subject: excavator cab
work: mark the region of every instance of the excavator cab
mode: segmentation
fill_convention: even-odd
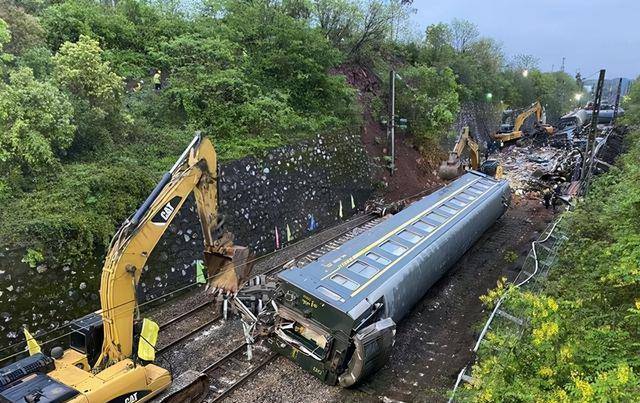
[[[546,113],[540,102],[536,102],[524,110],[516,110],[508,109],[503,111],[500,127],[497,132],[492,135],[493,139],[497,141],[502,146],[509,142],[515,142],[520,145],[524,145],[525,140],[533,140],[538,139],[544,142],[548,136],[553,135],[554,131],[553,126],[546,124]]]

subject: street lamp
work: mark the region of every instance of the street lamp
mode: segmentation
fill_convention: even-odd
[[[487,92],[489,93],[486,93],[486,97],[487,101],[491,102],[489,101],[491,101],[493,96],[491,92]]]
[[[526,76],[527,78],[529,73],[528,69],[524,69],[522,72],[522,76],[526,78]]]

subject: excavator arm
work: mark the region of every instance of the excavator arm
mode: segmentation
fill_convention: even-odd
[[[439,168],[439,177],[445,180],[449,180],[460,176],[464,171],[464,167],[461,158],[462,154],[467,147],[469,150],[470,168],[476,170],[478,169],[480,161],[478,144],[472,139],[469,131],[469,127],[465,126],[461,130],[457,140],[453,149],[449,154],[448,159],[441,164]]]
[[[474,140],[469,131],[469,127],[465,126],[461,130],[455,145],[447,160],[442,162],[438,171],[439,177],[444,180],[450,180],[458,177],[462,175],[467,167],[462,163],[462,154],[467,147],[469,150],[469,164],[468,168],[488,174],[497,178],[501,178],[503,171],[501,166],[495,161],[486,161],[480,164],[480,156],[478,143]]]
[[[543,109],[540,102],[536,102],[528,108],[519,114],[516,118],[513,131],[516,132],[520,131],[526,119],[533,114],[535,114],[536,122],[541,122],[543,117]]]
[[[541,133],[546,133],[546,135],[552,135],[554,131],[554,128],[546,123],[546,119],[543,107],[541,106],[540,102],[537,101],[517,115],[512,126],[503,120],[500,130],[492,135],[493,139],[501,143],[501,145],[507,142],[520,139],[526,137],[536,136]],[[535,121],[532,128],[527,128],[525,131],[524,125],[528,118],[533,115],[535,115]],[[513,113],[506,115],[509,116],[513,116]]]
[[[105,367],[131,356],[133,349],[133,335],[134,317],[137,307],[136,288],[148,257],[190,194],[194,193],[204,241],[204,256],[212,286],[216,290],[227,292],[236,292],[243,276],[252,269],[246,264],[250,254],[246,248],[233,245],[233,235],[222,232],[218,218],[217,193],[217,157],[212,143],[198,133],[169,172],[164,174],[161,180],[138,210],[119,229],[113,239],[106,257],[101,279],[100,295],[104,334],[102,353],[96,363],[96,367]]]

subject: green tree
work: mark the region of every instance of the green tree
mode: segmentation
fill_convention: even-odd
[[[11,32],[11,40],[7,42],[4,48],[6,52],[16,55],[21,54],[31,47],[45,45],[44,41],[45,33],[37,18],[26,12],[22,8],[17,6],[12,0],[0,0],[0,19],[4,20],[8,26]]]
[[[310,133],[343,124],[351,115],[352,92],[342,76],[327,74],[341,59],[340,54],[322,34],[320,30],[312,29],[307,22],[291,16],[286,8],[275,6],[263,1],[250,2],[208,3],[212,10],[224,7],[224,12],[216,12],[214,16],[224,15],[221,19],[203,18],[192,33],[184,34],[160,44],[152,54],[165,71],[169,71],[168,87],[160,94],[161,98],[169,98],[176,115],[185,115],[189,125],[207,130],[220,138],[244,140],[247,136],[282,140],[304,133]]]
[[[451,43],[455,50],[460,53],[463,53],[469,50],[472,44],[477,41],[480,35],[477,25],[467,20],[455,19],[450,23],[451,39]]]
[[[62,45],[59,51],[53,58],[53,75],[57,84],[71,95],[76,113],[76,120],[78,127],[78,135],[73,149],[80,152],[84,150],[96,149],[112,141],[123,132],[125,126],[130,122],[131,118],[122,111],[123,84],[122,79],[111,68],[108,62],[104,61],[102,57],[102,50],[97,41],[81,34],[77,43],[66,42]]]
[[[25,172],[38,171],[56,164],[74,140],[75,128],[72,123],[73,109],[68,97],[51,83],[36,80],[31,70],[27,68],[22,68],[11,73],[8,84],[0,84],[0,91],[3,95],[0,99],[0,164],[8,170],[15,166],[20,167]]]
[[[47,33],[47,39],[52,49],[56,50],[66,42],[77,42],[83,34],[98,39],[105,47],[119,49],[141,48],[140,39],[135,26],[126,16],[109,7],[104,6],[97,2],[90,0],[68,0],[44,9],[42,16],[42,23]]]
[[[409,124],[409,130],[422,142],[436,139],[446,133],[454,121],[459,109],[459,101],[455,77],[452,70],[448,68],[440,70],[433,67],[421,66],[404,68],[400,73],[402,80],[397,82],[397,103],[398,115],[408,118]]]
[[[423,55],[425,62],[432,66],[439,68],[450,67],[455,56],[455,50],[451,44],[452,40],[452,34],[448,25],[443,23],[439,23],[427,26]]]
[[[351,43],[356,32],[356,24],[362,17],[360,8],[355,2],[348,0],[316,0],[312,2],[313,14],[325,36],[330,40],[333,45],[342,49],[347,49],[344,47]]]
[[[4,51],[4,46],[11,41],[11,34],[7,24],[1,17],[0,19],[0,52]]]
[[[486,94],[491,93],[495,101],[502,99],[504,95],[504,83],[501,75],[502,71],[503,54],[501,48],[493,39],[487,38],[481,38],[469,43],[465,44],[465,51],[457,54],[453,63],[452,68],[457,76],[460,87],[460,96],[463,101],[481,101],[486,99]]]
[[[634,82],[628,95],[623,98],[622,104],[625,110],[625,115],[622,121],[626,124],[633,125],[640,125],[640,86],[638,83],[640,82],[637,78]]]
[[[565,113],[572,108],[574,94],[580,90],[573,78],[564,72],[542,72],[536,69],[528,70],[526,77],[522,74],[523,69],[518,67],[505,72],[505,76],[509,83],[509,90],[505,98],[506,104],[513,108],[522,108],[531,105],[533,102],[540,101],[545,108],[548,122],[554,124]]]
[[[87,36],[81,35],[77,43],[66,42],[62,45],[59,51],[53,58],[54,66],[54,76],[57,82],[75,96],[88,101],[92,107],[110,108],[117,104],[122,94],[122,78],[112,71],[108,62],[102,61],[102,50],[97,41]]]
[[[12,59],[11,55],[4,53],[3,49],[6,44],[10,42],[11,38],[11,34],[7,24],[4,20],[0,18],[0,78],[4,71],[4,67],[7,63],[11,61]]]

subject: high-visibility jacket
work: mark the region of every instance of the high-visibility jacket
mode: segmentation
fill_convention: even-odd
[[[154,84],[160,84],[161,82],[161,77],[159,73],[156,73],[153,78]]]

